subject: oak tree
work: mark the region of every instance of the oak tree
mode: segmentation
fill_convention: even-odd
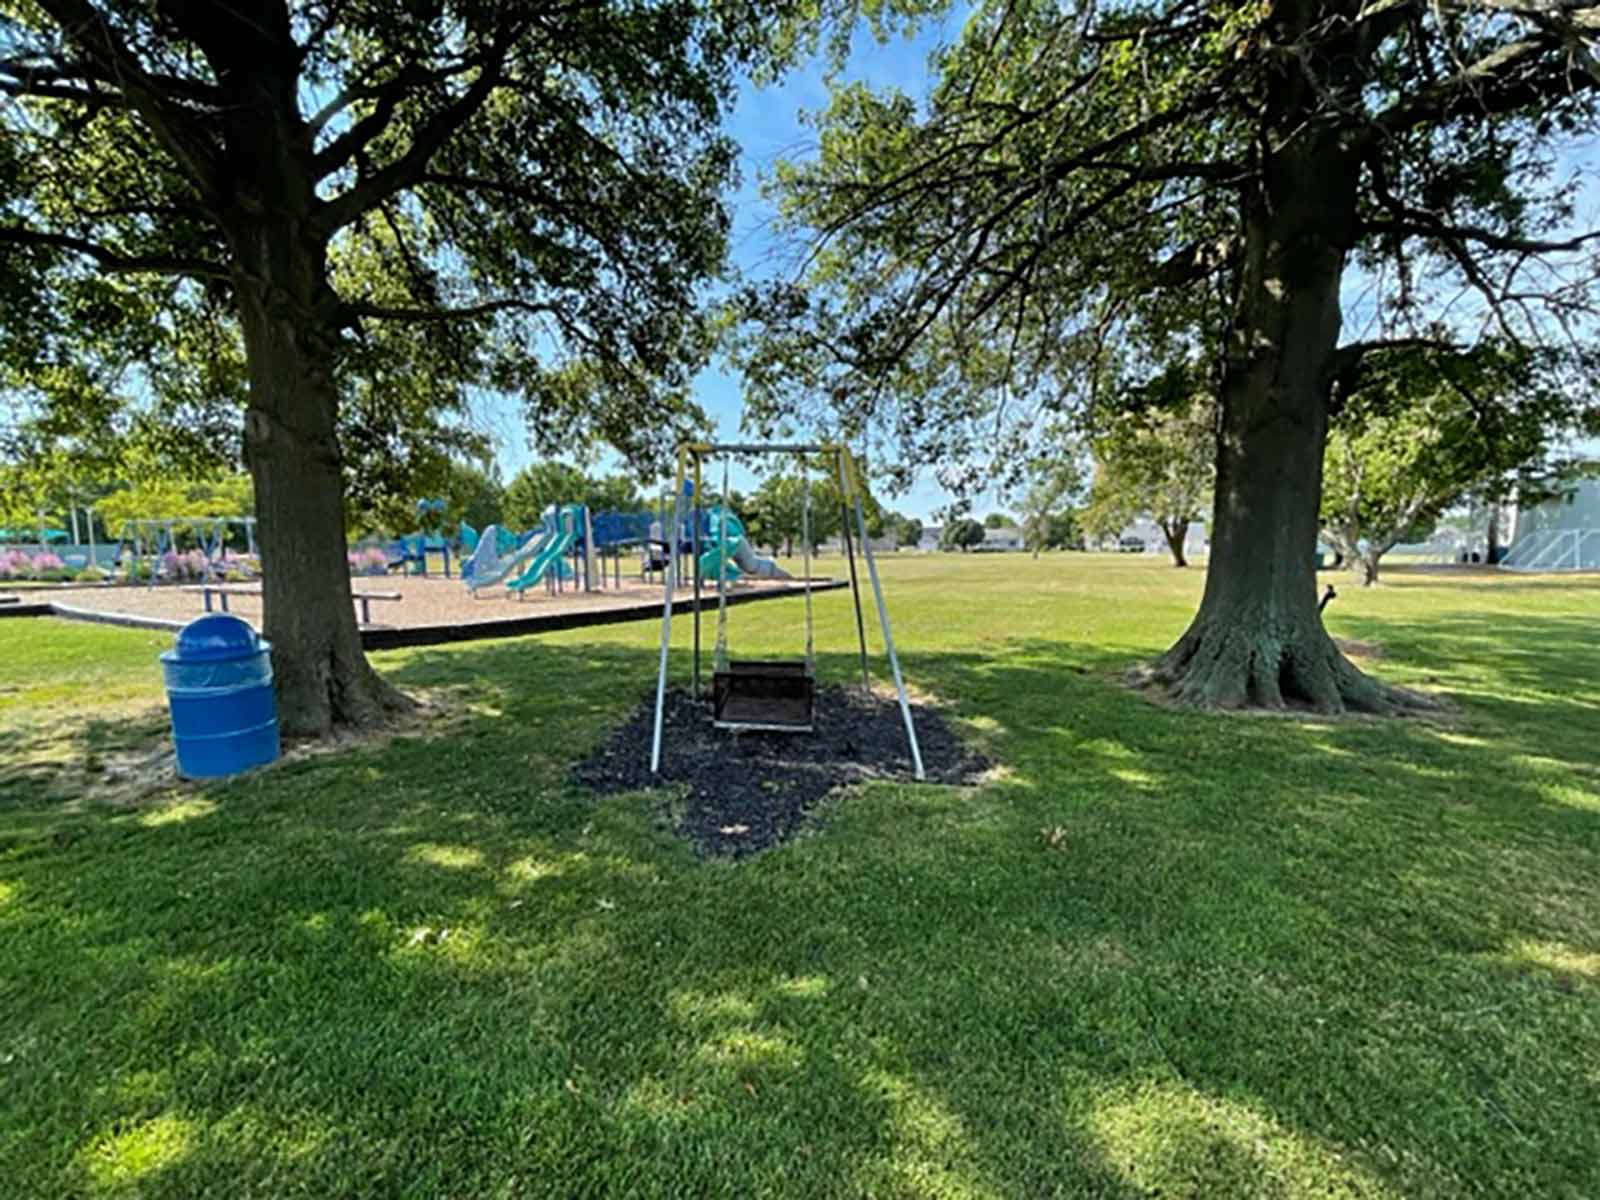
[[[1216,314],[1210,389],[1219,404],[1211,548],[1202,603],[1187,631],[1153,667],[1150,678],[1181,703],[1389,712],[1416,700],[1371,680],[1345,659],[1322,626],[1313,569],[1325,436],[1334,381],[1374,348],[1474,341],[1483,327],[1530,345],[1553,336],[1580,336],[1591,321],[1595,231],[1576,224],[1573,147],[1595,119],[1597,9],[1587,0],[1294,0],[1246,6],[1191,0],[1067,4],[986,0],[937,58],[927,97],[841,86],[820,118],[816,157],[780,167],[774,188],[786,220],[812,244],[799,285],[750,290],[753,330],[740,345],[757,423],[802,412],[822,396],[846,433],[872,429],[897,448],[901,473],[932,464],[945,487],[980,491],[1075,413],[1098,406],[1122,375],[1106,363],[1169,362],[1196,348],[1194,332]],[[1345,318],[1343,288],[1359,269],[1368,298]]]
[[[247,407],[238,425],[261,524],[265,611],[285,732],[314,734],[374,722],[403,700],[366,664],[348,595],[342,467],[352,455],[380,468],[396,449],[380,417],[396,405],[429,402],[407,365],[421,355],[457,388],[481,387],[522,397],[536,445],[605,442],[647,464],[693,412],[685,388],[707,351],[697,289],[723,266],[728,222],[721,199],[736,158],[719,125],[740,65],[760,52],[766,12],[759,7],[587,0],[536,6],[511,0],[153,0],[7,0],[0,20],[0,291],[33,299],[8,315],[9,359],[54,393],[97,393],[83,373],[132,355],[155,393],[177,361],[153,334],[179,320],[216,329],[219,344],[235,338]],[[366,409],[374,445],[341,439],[341,413]],[[106,353],[74,357],[74,341],[87,336]],[[177,374],[227,389],[188,362]],[[30,339],[43,353],[20,357]]]

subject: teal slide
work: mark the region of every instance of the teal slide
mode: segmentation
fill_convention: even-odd
[[[519,546],[514,535],[496,525],[490,525],[480,534],[476,550],[462,563],[462,578],[469,591],[475,594],[477,590],[497,584],[521,570],[528,561],[542,555],[558,535],[558,525],[552,512],[547,512],[537,535],[531,535]]]
[[[711,545],[700,555],[699,568],[702,578],[715,581],[720,565],[725,581],[732,582],[742,574],[769,579],[787,579],[791,576],[770,559],[755,555],[750,547],[741,520],[731,512],[720,506],[713,506],[704,513],[703,533]]]
[[[507,591],[522,592],[538,584],[550,573],[561,579],[572,579],[573,569],[563,560],[581,534],[584,508],[580,505],[569,505],[555,512],[554,537],[548,535],[541,540],[541,545],[526,570],[520,575],[506,582]]]

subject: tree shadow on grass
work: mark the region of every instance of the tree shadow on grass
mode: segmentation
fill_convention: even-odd
[[[226,1180],[234,1194],[312,1192],[712,1194],[732,1189],[792,1194],[1204,1195],[1585,1193],[1593,1181],[1595,1084],[1580,1068],[1600,1018],[1600,933],[1592,900],[1600,821],[1559,779],[1592,768],[1599,749],[1573,738],[1545,772],[1496,771],[1510,747],[1566,701],[1532,687],[1539,665],[1486,652],[1483,670],[1525,699],[1516,711],[1467,702],[1471,731],[1417,722],[1268,720],[1165,711],[1106,681],[1125,657],[1038,639],[1006,643],[993,656],[912,653],[906,670],[1008,767],[1004,779],[976,790],[873,783],[835,807],[828,830],[736,868],[701,863],[654,825],[642,796],[597,800],[566,784],[566,772],[650,686],[654,655],[599,643],[503,643],[407,658],[390,676],[403,684],[463,686],[483,707],[462,729],[204,789],[211,807],[156,824],[151,813],[103,821],[77,845],[6,865],[4,978],[30,1014],[13,1038],[28,1068],[0,1105],[0,1127],[47,1133],[23,1190],[195,1194]],[[1429,625],[1410,634],[1380,671],[1429,671],[1450,631]],[[837,655],[822,670],[848,677],[852,660]]]

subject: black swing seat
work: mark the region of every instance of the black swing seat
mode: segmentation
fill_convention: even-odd
[[[715,727],[734,730],[756,730],[810,733],[813,729],[814,680],[804,662],[762,660],[730,661],[728,670],[713,673],[713,723]]]

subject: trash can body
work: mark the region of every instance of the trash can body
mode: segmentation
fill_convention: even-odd
[[[197,619],[181,630],[173,649],[161,655],[179,774],[188,778],[212,778],[230,775],[277,759],[279,745],[269,643],[259,638],[247,623],[229,614],[213,613]]]

